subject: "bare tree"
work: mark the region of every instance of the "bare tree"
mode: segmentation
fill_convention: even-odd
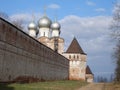
[[[120,3],[118,2],[116,3],[115,4],[113,12],[113,18],[112,23],[110,27],[112,31],[112,36],[115,40],[120,41]]]
[[[106,77],[98,76],[97,75],[96,81],[99,82],[108,82],[107,78]]]
[[[0,17],[4,19],[9,20],[9,16],[4,12],[0,11]]]
[[[11,22],[11,23],[20,29],[24,29],[23,22],[24,24],[24,21],[19,19],[15,20],[10,20],[10,17],[8,16],[9,15],[4,12],[1,12],[0,10],[0,17]]]
[[[120,82],[120,2],[117,2],[115,5],[114,10],[113,19],[111,27],[112,32],[112,36],[116,42],[117,43],[116,46],[114,54],[115,61],[116,65],[115,74],[115,80],[118,82]]]
[[[114,55],[116,62],[116,66],[117,64],[115,71],[115,80],[116,82],[120,82],[120,42],[119,42],[116,47]]]
[[[22,20],[17,19],[19,20],[13,20],[12,23],[13,24],[20,29],[23,30],[24,28],[23,23],[25,22]]]

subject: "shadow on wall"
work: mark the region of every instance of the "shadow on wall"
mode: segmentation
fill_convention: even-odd
[[[11,84],[0,83],[0,90],[14,90],[14,88],[15,87],[9,86]]]

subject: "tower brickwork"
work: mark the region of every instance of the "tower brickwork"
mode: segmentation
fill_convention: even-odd
[[[77,40],[75,39],[77,38],[74,38],[67,50],[64,54],[65,57],[69,59],[69,69],[70,67],[69,72],[69,79],[72,80],[85,80],[86,68],[86,55],[80,46]]]

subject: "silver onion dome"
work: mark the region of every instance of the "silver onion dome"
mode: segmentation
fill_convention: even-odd
[[[59,23],[57,22],[55,22],[51,24],[51,29],[54,30],[60,30],[61,27]]]
[[[43,16],[43,17],[39,19],[38,24],[39,28],[44,27],[50,27],[52,22],[51,21],[47,16]]]
[[[37,30],[37,24],[36,26],[35,22],[31,22],[28,26],[28,27],[29,30],[34,29],[32,30]]]

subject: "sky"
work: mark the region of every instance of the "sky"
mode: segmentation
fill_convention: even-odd
[[[61,35],[65,40],[65,51],[75,36],[85,53],[87,53],[87,65],[89,65],[95,77],[99,75],[100,76],[107,76],[107,77],[114,73],[115,65],[112,55],[114,51],[115,44],[110,35],[111,30],[110,29],[111,21],[112,23],[113,8],[115,1],[116,0],[0,0],[0,11],[7,13],[9,15],[11,20],[23,19],[26,22],[24,24],[26,27],[24,31],[27,32],[27,26],[33,18],[32,17],[34,14],[34,20],[37,22],[43,16],[44,12],[44,7],[46,7],[46,14],[53,22],[56,17],[61,26]]]

